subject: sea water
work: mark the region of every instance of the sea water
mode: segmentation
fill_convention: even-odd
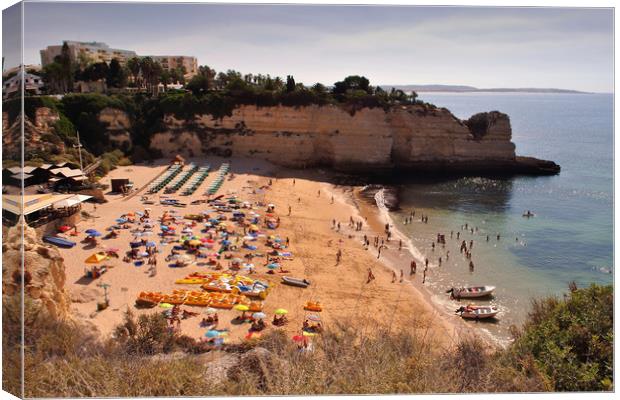
[[[561,165],[561,173],[556,176],[495,179],[476,177],[437,180],[421,178],[401,188],[401,211],[390,214],[399,230],[410,237],[413,245],[430,261],[427,283],[435,301],[448,313],[453,313],[460,304],[449,300],[445,291],[453,286],[478,285],[492,285],[497,287],[494,298],[476,303],[497,305],[501,311],[496,321],[478,324],[502,341],[510,339],[510,324],[520,325],[525,319],[533,299],[551,295],[561,296],[568,291],[569,283],[574,282],[579,286],[613,283],[613,94],[517,94],[477,93],[473,94],[421,93],[421,99],[452,111],[458,118],[465,119],[478,112],[497,110],[509,115],[517,154],[552,160]],[[469,271],[469,260],[459,251],[461,240],[473,241],[472,257],[474,272]],[[446,245],[430,246],[439,233],[446,236]],[[413,224],[402,224],[412,209],[416,212]],[[529,218],[522,216],[528,209],[536,216]],[[427,225],[420,221],[421,215],[429,216]],[[474,233],[461,227],[467,223]],[[460,231],[460,240],[455,239]]]

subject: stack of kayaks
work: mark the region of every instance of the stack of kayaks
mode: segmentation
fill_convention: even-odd
[[[223,163],[218,171],[217,177],[216,178],[211,184],[207,190],[206,194],[211,195],[215,194],[219,189],[223,183],[225,176],[228,172],[230,168],[230,164],[228,163]]]
[[[153,305],[161,303],[166,303],[176,305],[186,305],[227,309],[232,309],[235,305],[240,304],[248,306],[250,312],[256,312],[262,311],[263,305],[261,301],[251,301],[245,297],[240,295],[224,293],[183,290],[173,290],[172,294],[166,294],[159,292],[140,292],[137,297],[136,304],[140,306]]]
[[[151,194],[159,192],[165,186],[180,173],[182,169],[182,165],[174,164],[176,165],[171,165],[165,173],[150,184],[148,188],[148,193]]]
[[[189,164],[189,169],[178,177],[172,184],[165,189],[165,193],[173,193],[180,189],[191,177],[193,175],[197,172],[198,168],[195,164]]]
[[[206,178],[209,172],[210,166],[203,166],[197,171],[195,176],[191,179],[182,194],[185,195],[192,195],[198,188]]]

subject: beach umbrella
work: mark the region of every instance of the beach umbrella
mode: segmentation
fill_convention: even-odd
[[[169,228],[168,226],[164,225],[160,225],[160,229],[164,231],[168,230]]]
[[[277,315],[284,315],[288,313],[289,312],[285,309],[281,308],[277,309],[276,309],[274,313]]]
[[[217,313],[217,309],[209,307],[205,312],[207,313],[205,314],[213,314]]]
[[[322,321],[321,320],[320,316],[315,314],[310,314],[312,315],[307,316],[307,319],[311,321],[318,322]]]
[[[252,317],[256,319],[262,319],[266,318],[266,314],[262,312],[257,312],[253,314],[252,313]]]
[[[277,269],[279,267],[278,265],[274,263],[271,263],[267,265],[267,268],[273,270],[273,269]]]
[[[89,233],[93,232],[97,232],[97,230],[90,228],[92,229],[89,229],[85,230],[85,233],[89,234]]]
[[[159,306],[162,308],[167,309],[172,308],[173,306],[172,304],[168,303],[161,303]]]
[[[143,257],[147,257],[149,254],[146,252],[141,252],[139,255]]]
[[[89,231],[88,236],[94,237],[98,237],[102,235],[101,233],[95,230],[94,230],[90,232]]]
[[[154,241],[150,241],[146,243],[146,247],[156,247],[156,243]]]
[[[214,330],[210,330],[205,333],[206,338],[207,337],[210,338],[214,338],[219,336],[220,335],[218,331]]]
[[[107,258],[108,257],[104,254],[100,253],[94,253],[85,260],[86,263],[92,264],[96,264],[101,262]]]
[[[109,247],[104,250],[107,252],[113,252],[115,253],[121,250],[117,248],[115,248]]]
[[[71,227],[67,225],[63,225],[58,228],[59,232],[63,232],[63,233],[68,231],[72,229]]]
[[[304,336],[300,335],[294,335],[292,338],[293,341],[297,342],[301,342],[305,340]]]
[[[140,242],[130,242],[130,247],[132,248],[136,248],[141,246],[143,244]]]
[[[127,219],[123,218],[118,218],[114,221],[118,223],[123,223],[127,222]]]
[[[306,337],[309,337],[316,336],[316,333],[311,332],[303,331],[302,335]]]
[[[250,230],[254,230],[257,231],[259,229],[257,225],[253,224],[251,224],[249,228]]]
[[[199,240],[191,240],[187,243],[191,246],[198,246],[202,244],[203,243]]]
[[[151,231],[145,231],[141,233],[141,236],[150,236],[154,233]]]
[[[249,310],[249,307],[246,305],[243,304],[239,304],[233,307],[235,308],[233,309],[244,312]]]

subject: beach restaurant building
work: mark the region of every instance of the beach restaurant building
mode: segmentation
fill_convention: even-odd
[[[9,226],[14,226],[23,214],[26,223],[32,227],[39,227],[53,222],[57,222],[63,224],[74,224],[78,222],[82,203],[93,196],[74,194],[54,194],[49,193],[45,194],[25,195],[22,202],[22,196],[16,195],[2,195],[2,220],[4,225]]]

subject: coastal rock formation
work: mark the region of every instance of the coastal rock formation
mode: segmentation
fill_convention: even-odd
[[[106,107],[99,112],[98,120],[106,126],[108,140],[116,146],[122,149],[130,149],[132,141],[129,130],[131,127],[131,122],[126,112],[110,107]]]
[[[44,245],[38,237],[35,229],[25,225],[23,238],[24,282],[24,290],[25,296],[33,300],[36,305],[41,305],[53,319],[68,320],[72,319],[69,312],[70,302],[69,296],[66,292],[64,287],[66,278],[64,261],[57,249]],[[3,297],[21,296],[22,276],[21,268],[22,246],[20,222],[9,229],[3,244],[3,262],[2,269],[3,277],[2,281]]]
[[[58,114],[46,107],[40,107],[35,112],[35,117],[32,119],[27,116],[24,120],[24,129],[23,134],[24,154],[26,159],[30,159],[40,154],[61,154],[65,152],[65,146],[63,142],[54,135],[50,134],[54,124],[59,118]],[[8,113],[3,112],[3,126],[2,143],[4,158],[17,160],[21,160],[22,142],[22,132],[21,115],[19,115],[10,123]]]
[[[218,155],[262,158],[279,165],[296,168],[323,166],[346,172],[367,173],[396,170],[449,170],[466,172],[470,169],[515,169],[519,162],[515,154],[515,146],[511,141],[511,128],[508,116],[499,112],[479,114],[463,122],[446,109],[423,105],[396,107],[386,111],[379,108],[365,108],[352,113],[338,106],[325,106],[287,107],[281,106],[269,107],[241,106],[235,109],[230,117],[216,119],[208,115],[197,115],[190,121],[177,119],[167,114],[164,119],[165,129],[153,135],[150,144],[152,150],[161,151],[164,156],[172,156],[180,152],[189,156]]]

